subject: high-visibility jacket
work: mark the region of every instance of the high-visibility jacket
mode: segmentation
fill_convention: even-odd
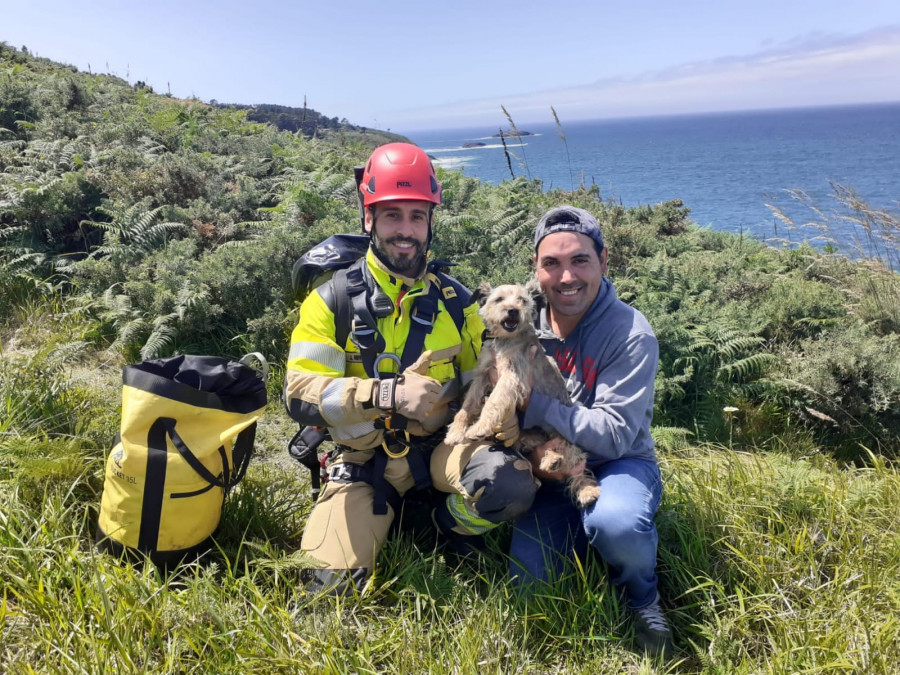
[[[317,288],[303,302],[298,323],[292,334],[285,386],[285,402],[290,415],[301,424],[327,427],[334,442],[359,450],[375,448],[383,443],[384,431],[375,421],[382,415],[371,403],[376,381],[366,374],[358,348],[349,338],[343,346],[335,343],[335,316]],[[459,392],[474,376],[484,328],[476,303],[472,302],[463,309],[464,322],[460,331],[441,300],[433,328],[426,337],[423,350],[433,351],[428,374],[444,385],[444,394],[432,414],[422,423],[410,421],[407,430],[412,436],[426,436],[446,425],[453,416],[447,404],[459,398]],[[402,355],[411,324],[411,308],[417,296],[429,291],[432,280],[428,277],[416,280],[401,277],[386,271],[369,248],[365,262],[373,279],[394,304],[393,314],[377,320],[377,327],[385,342],[385,354]]]

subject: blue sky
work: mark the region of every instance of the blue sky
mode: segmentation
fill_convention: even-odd
[[[359,124],[402,132],[433,128],[506,124],[500,105],[504,105],[519,125],[552,121],[551,104],[564,122],[583,119],[891,101],[900,101],[900,2],[893,0],[747,0],[743,2],[684,0],[557,0],[543,4],[496,0],[441,2],[389,0],[206,1],[56,0],[0,0],[0,41],[85,70],[114,73],[131,81],[143,80],[162,93],[225,102],[301,105]]]

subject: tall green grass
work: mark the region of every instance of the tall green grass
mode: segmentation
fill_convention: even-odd
[[[94,552],[93,539],[105,460],[120,402],[98,383],[92,386],[46,354],[5,356],[0,371],[0,391],[14,415],[0,436],[0,671],[14,673],[382,673],[628,672],[632,673],[900,673],[900,473],[892,462],[870,452],[865,468],[853,468],[806,447],[747,452],[715,445],[690,445],[685,438],[661,451],[665,493],[658,517],[661,594],[676,636],[678,654],[667,663],[654,663],[634,650],[630,615],[608,582],[607,569],[596,556],[574,562],[560,580],[522,598],[507,579],[508,528],[490,533],[490,555],[471,563],[454,560],[439,547],[424,511],[407,514],[417,526],[388,540],[372,580],[360,597],[341,600],[309,597],[298,580],[306,561],[297,549],[310,505],[305,471],[286,460],[284,445],[291,429],[274,401],[258,434],[258,451],[247,477],[228,499],[214,549],[203,559],[170,575]]]
[[[49,444],[64,442],[80,462],[50,481],[27,480],[35,466],[21,461],[0,463],[0,669],[13,673],[382,673],[626,672],[631,673],[895,673],[900,671],[900,518],[900,477],[895,466],[874,455],[866,469],[845,468],[822,456],[799,460],[788,453],[743,453],[717,446],[687,446],[662,458],[665,492],[659,515],[661,593],[676,635],[679,655],[668,663],[653,663],[633,650],[630,617],[608,582],[605,566],[594,557],[574,563],[564,577],[528,598],[519,597],[506,577],[508,531],[493,532],[489,557],[464,564],[446,556],[427,527],[393,536],[384,549],[374,578],[361,597],[339,600],[309,597],[299,584],[298,540],[310,505],[301,469],[279,462],[281,449],[272,433],[243,484],[229,498],[215,548],[206,558],[169,576],[95,553],[92,542],[104,450],[80,439],[17,439],[15,457],[47,456]],[[0,451],[7,460],[12,449],[7,439]]]

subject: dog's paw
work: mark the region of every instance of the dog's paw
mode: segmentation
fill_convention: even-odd
[[[447,430],[444,441],[447,444],[453,446],[457,445],[465,441],[465,421],[455,418]]]
[[[493,438],[494,433],[493,426],[487,421],[482,418],[477,422],[468,428],[465,432],[465,438],[473,441]]]
[[[563,464],[563,455],[553,450],[547,450],[541,459],[539,467],[542,471],[550,473],[555,472],[561,469]]]
[[[576,497],[577,504],[582,508],[584,508],[596,502],[600,494],[600,487],[595,484],[591,485],[587,485],[578,490]]]

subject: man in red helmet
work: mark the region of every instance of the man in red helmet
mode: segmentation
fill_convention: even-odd
[[[326,427],[339,452],[329,471],[329,479],[308,520],[300,546],[319,566],[309,571],[308,590],[338,594],[361,588],[372,572],[377,554],[407,490],[435,485],[450,494],[435,509],[434,520],[458,551],[476,547],[479,534],[528,510],[537,488],[527,461],[509,447],[519,434],[515,415],[497,431],[498,444],[449,447],[441,444],[453,403],[474,374],[484,327],[467,289],[426,260],[432,237],[433,210],[441,201],[441,189],[428,156],[420,148],[401,142],[378,147],[366,162],[360,186],[365,213],[364,230],[371,238],[366,256],[312,292],[302,304],[299,323],[293,331],[285,385],[285,401],[290,415],[301,424]]]

